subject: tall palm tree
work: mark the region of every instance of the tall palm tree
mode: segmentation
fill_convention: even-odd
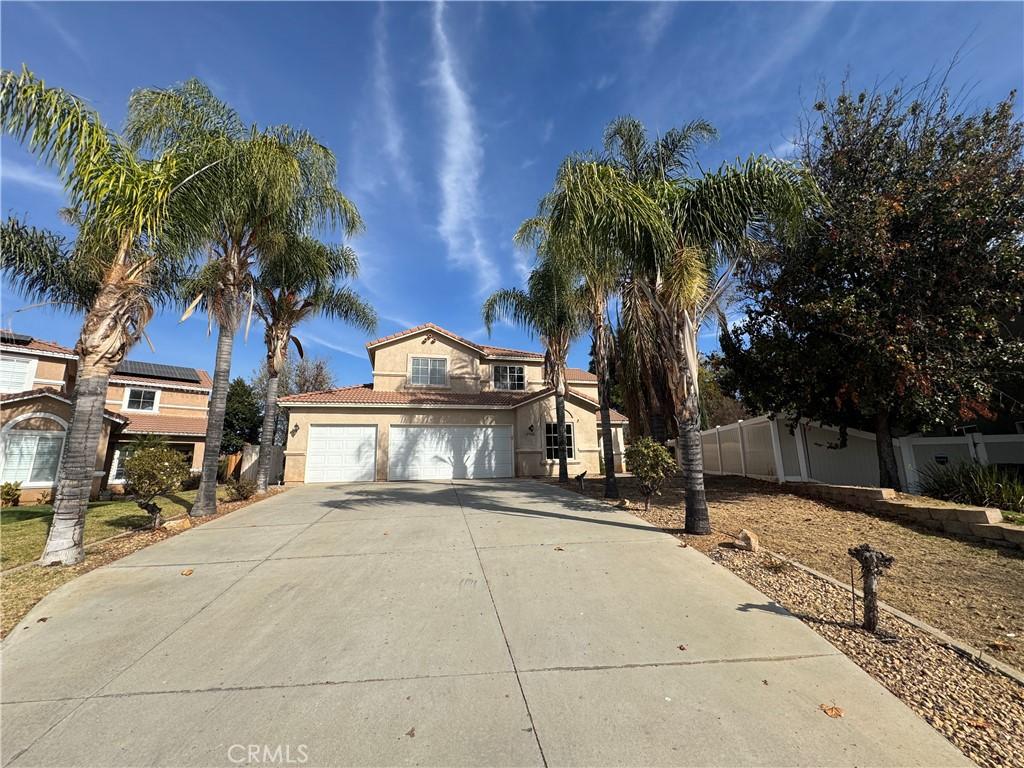
[[[338,285],[336,281],[351,279],[358,275],[358,258],[353,250],[347,246],[330,245],[309,237],[298,236],[289,238],[284,248],[263,265],[256,282],[255,314],[263,321],[265,328],[267,382],[257,478],[257,492],[266,492],[268,486],[271,448],[277,424],[278,377],[283,364],[289,342],[293,343],[300,357],[304,355],[302,345],[294,334],[296,327],[304,321],[316,315],[343,321],[368,332],[373,332],[378,324],[375,310],[348,286]]]
[[[727,287],[732,273],[762,244],[795,237],[807,219],[808,209],[821,203],[817,188],[805,172],[783,161],[760,157],[695,178],[680,174],[652,173],[639,176],[612,158],[572,157],[561,167],[555,191],[549,195],[550,235],[581,251],[615,251],[621,260],[622,277],[641,291],[650,307],[678,429],[685,477],[686,531],[694,534],[710,533],[710,523],[704,489],[702,450],[699,429],[697,332],[701,324]]]
[[[45,163],[56,168],[68,193],[70,215],[80,227],[73,247],[53,236],[9,220],[3,229],[2,269],[23,294],[85,316],[75,348],[79,361],[70,423],[58,475],[53,518],[40,562],[45,565],[78,563],[84,558],[83,535],[85,514],[91,490],[109,376],[143,334],[156,306],[174,290],[177,268],[211,222],[209,201],[219,181],[215,169],[220,160],[212,154],[202,159],[168,150],[148,159],[139,157],[126,142],[106,127],[98,114],[69,92],[48,86],[25,68],[19,74],[5,69],[0,75],[0,121],[3,131],[18,138]]]
[[[544,260],[530,273],[525,291],[519,288],[503,289],[495,292],[485,300],[482,311],[483,319],[489,334],[498,320],[510,322],[539,337],[545,349],[544,364],[545,383],[555,389],[559,482],[568,482],[567,445],[565,420],[566,372],[566,361],[572,342],[587,330],[589,320],[582,290],[562,264],[550,259]]]
[[[126,133],[135,146],[157,151],[172,149],[203,158],[227,155],[231,158],[222,170],[227,180],[215,201],[219,211],[218,223],[208,231],[206,248],[209,261],[188,289],[193,300],[183,315],[183,321],[199,307],[207,310],[209,331],[217,323],[218,339],[201,481],[191,515],[200,517],[215,512],[217,473],[234,338],[247,314],[250,320],[255,297],[255,271],[262,261],[283,250],[286,232],[307,234],[323,227],[339,225],[348,236],[363,228],[357,208],[336,188],[337,165],[333,153],[308,133],[283,126],[264,128],[244,124],[235,111],[215,96],[203,83],[194,79],[168,90],[148,89],[135,92],[130,99]]]

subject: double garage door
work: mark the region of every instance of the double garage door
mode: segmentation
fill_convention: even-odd
[[[460,426],[438,427],[400,425],[389,427],[388,480],[429,480],[497,478],[513,476],[513,439],[511,426]],[[370,481],[376,478],[376,428],[370,426],[315,425],[310,428],[306,467],[306,483]]]

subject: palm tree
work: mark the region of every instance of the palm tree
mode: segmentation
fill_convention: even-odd
[[[517,288],[498,290],[485,300],[482,311],[483,319],[489,333],[496,322],[504,320],[539,336],[545,349],[544,366],[545,383],[555,389],[559,482],[568,482],[567,450],[565,421],[566,363],[571,343],[586,330],[588,323],[585,301],[581,288],[557,261],[544,259],[530,274],[525,291]]]
[[[308,133],[283,126],[264,128],[245,125],[234,110],[220,100],[201,82],[194,79],[168,90],[148,89],[135,92],[130,99],[126,133],[134,145],[156,151],[172,149],[203,158],[228,155],[231,161],[224,166],[225,185],[217,191],[218,223],[207,232],[207,264],[188,288],[192,300],[181,319],[185,320],[200,306],[208,312],[208,331],[217,323],[218,339],[202,474],[191,516],[211,515],[216,509],[216,481],[234,337],[247,313],[250,321],[255,297],[255,271],[261,262],[283,250],[286,232],[306,234],[320,227],[340,225],[347,236],[359,231],[363,225],[356,207],[336,188],[336,162],[333,153]]]
[[[265,262],[256,282],[255,314],[263,321],[265,328],[267,382],[257,478],[257,492],[266,492],[269,478],[270,454],[277,423],[278,376],[283,365],[288,343],[293,343],[300,357],[304,354],[301,344],[294,334],[295,328],[305,320],[317,315],[344,321],[368,332],[374,332],[377,322],[376,311],[349,287],[336,285],[338,279],[351,279],[358,275],[358,258],[352,249],[345,246],[329,245],[307,236],[291,237],[283,250]]]
[[[109,376],[143,334],[156,306],[173,292],[183,258],[209,225],[211,191],[216,185],[217,157],[198,158],[169,150],[149,159],[140,158],[123,139],[105,127],[99,115],[71,93],[50,87],[24,68],[19,74],[5,69],[0,75],[0,119],[3,131],[18,138],[45,163],[56,168],[69,195],[69,217],[80,226],[73,247],[57,237],[10,220],[3,229],[2,269],[24,295],[85,316],[75,349],[80,358],[70,423],[58,475],[53,518],[40,562],[45,565],[78,563],[85,557],[82,540],[85,514],[92,486]]]
[[[613,158],[572,157],[562,166],[555,189],[544,204],[550,211],[550,235],[582,253],[615,251],[621,261],[621,277],[643,294],[651,312],[677,425],[685,475],[686,531],[699,534],[711,532],[704,489],[699,417],[697,334],[702,322],[712,312],[735,270],[763,244],[796,236],[807,217],[808,208],[821,203],[817,188],[805,172],[783,161],[760,157],[695,178],[661,171],[639,175]],[[695,138],[687,140],[681,130],[676,152],[684,157]],[[652,152],[667,167],[666,152]],[[693,133],[694,137],[707,133],[703,129]]]

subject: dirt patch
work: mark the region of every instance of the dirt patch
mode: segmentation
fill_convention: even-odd
[[[744,527],[759,534],[761,545],[843,581],[850,581],[848,547],[868,542],[897,557],[896,567],[882,581],[883,600],[1020,668],[1024,595],[1024,559],[1007,550],[979,546],[837,506],[794,496],[771,484],[737,478],[708,478],[708,495],[715,532],[708,536],[683,535],[682,489],[668,488],[646,514],[632,478],[620,478],[620,491],[634,514],[675,534],[684,545],[696,548],[731,570],[821,634],[934,727],[980,766],[1024,766],[1024,685],[966,658],[934,637],[883,611],[877,637],[852,625],[850,593],[763,552],[749,553],[719,546]],[[585,492],[595,498],[603,497],[603,480],[586,483]],[[1010,646],[1011,650],[992,650],[990,642]]]
[[[3,573],[0,594],[0,607],[2,611],[0,618],[0,638],[5,637],[42,598],[62,585],[83,574],[140,550],[166,538],[176,535],[182,531],[161,529],[131,533],[106,540],[87,547],[85,560],[73,566],[61,567],[45,567],[30,565],[12,569]],[[267,495],[242,501],[218,502],[216,514],[193,521],[193,525],[202,525],[281,492],[286,489],[272,488]]]

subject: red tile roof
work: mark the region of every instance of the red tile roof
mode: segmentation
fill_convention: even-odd
[[[129,375],[114,373],[110,375],[110,383],[115,384],[119,382],[135,383],[155,387],[171,387],[210,390],[212,386],[212,380],[207,371],[200,369],[195,369],[200,381],[196,382]]]
[[[582,369],[574,368],[566,368],[566,380],[570,382],[583,383],[597,383],[598,380],[596,375]]]
[[[132,414],[129,418],[129,425],[123,430],[125,434],[148,434],[194,436],[205,437],[207,426],[207,418],[188,418],[148,414],[140,415]]]
[[[30,399],[37,397],[47,397],[55,399],[67,404],[71,403],[70,397],[65,393],[59,390],[47,387],[43,387],[19,392],[7,393],[0,395],[0,403],[7,403]],[[116,412],[104,409],[104,417],[116,421],[127,424],[128,418]]]
[[[279,399],[280,404],[349,404],[392,405],[454,405],[504,407],[511,407],[538,394],[534,392],[498,392],[464,393],[445,391],[394,391],[374,390],[372,384],[366,384],[342,388],[287,396]]]
[[[3,341],[2,346],[12,351],[19,350],[58,354],[73,357],[77,355],[74,350],[52,342],[33,338],[26,343],[16,343],[8,341]]]
[[[533,352],[486,345],[482,345],[460,336],[433,323],[426,323],[370,341],[365,345],[368,349],[386,342],[429,330],[433,330],[458,341],[463,344],[479,351],[486,356],[497,357],[521,357],[543,359],[543,354]]]
[[[521,357],[543,359],[545,355],[535,352],[483,345],[479,345],[482,350],[489,356],[496,357]]]

